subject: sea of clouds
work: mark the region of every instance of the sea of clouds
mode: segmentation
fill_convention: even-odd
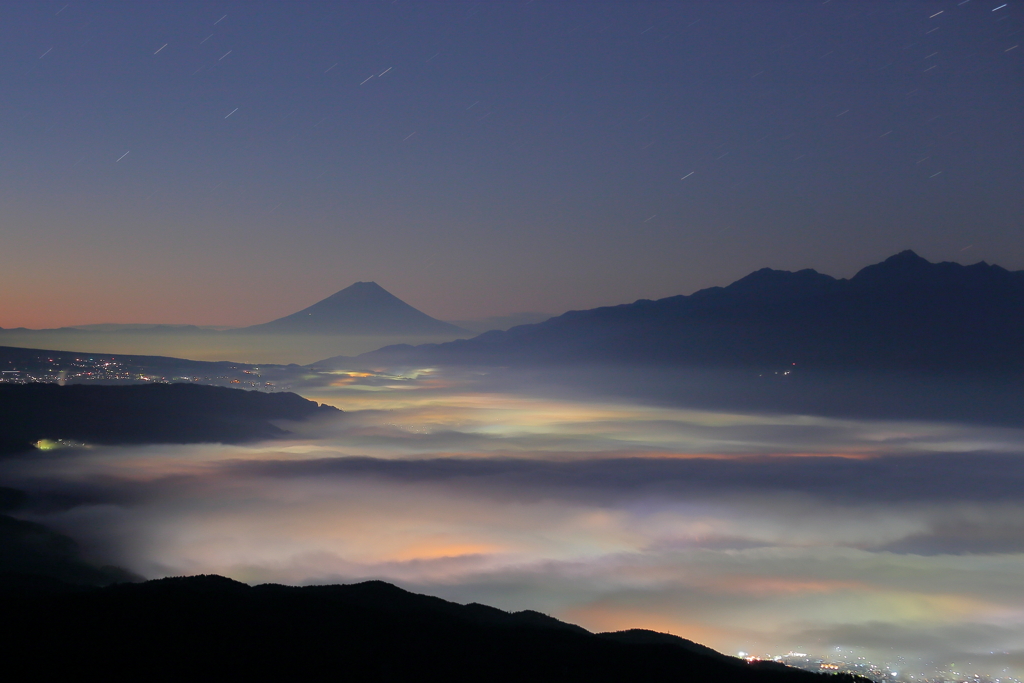
[[[1024,675],[1024,430],[1008,426],[943,421],[842,418],[766,411],[702,410],[581,390],[533,391],[484,373],[417,372],[405,374],[339,373],[310,395],[347,411],[334,421],[294,426],[288,440],[248,445],[109,447],[57,450],[0,462],[4,483],[31,492],[33,504],[18,515],[70,534],[96,562],[118,564],[147,577],[215,572],[249,582],[330,583],[375,578],[462,602],[478,601],[507,609],[535,609],[598,631],[642,627],[675,633],[730,653],[783,654],[789,651],[867,657],[877,662],[909,662],[918,670],[972,666],[982,672]]]

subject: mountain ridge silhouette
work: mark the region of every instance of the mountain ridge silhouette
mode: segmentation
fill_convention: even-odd
[[[462,605],[427,595],[413,593],[379,580],[346,585],[292,587],[273,584],[251,586],[213,574],[93,588],[30,580],[20,576],[0,578],[0,601],[5,617],[0,623],[0,640],[6,644],[8,666],[30,665],[43,678],[82,672],[83,662],[113,678],[137,678],[142,671],[146,680],[307,680],[327,674],[362,681],[608,681],[780,683],[853,682],[855,677],[811,673],[768,662],[748,663],[675,636],[640,630],[600,634],[533,612],[509,612],[478,604]]]
[[[313,365],[393,363],[467,365],[621,364],[708,367],[778,367],[794,365],[837,370],[904,371],[1024,372],[1024,273],[981,262],[968,266],[949,262],[931,263],[909,249],[862,269],[850,279],[839,279],[808,269],[794,272],[762,268],[724,287],[712,287],[685,295],[566,313],[540,323],[485,333],[471,339],[417,346],[394,345],[350,359],[329,359]]]

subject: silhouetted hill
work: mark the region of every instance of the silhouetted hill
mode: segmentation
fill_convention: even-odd
[[[138,581],[142,578],[116,567],[96,567],[86,562],[81,558],[78,546],[73,539],[39,524],[0,514],[0,575],[22,575],[26,581],[31,576],[57,580],[78,585],[107,585],[112,583]],[[5,582],[0,578],[0,589]],[[32,582],[40,580],[36,577]]]
[[[247,333],[364,335],[456,335],[465,332],[460,327],[433,318],[409,305],[391,294],[374,282],[358,282],[311,306],[295,313],[270,322],[241,329],[236,331]]]
[[[107,444],[154,443],[242,442],[277,437],[288,433],[271,420],[303,420],[318,415],[340,412],[335,408],[309,401],[291,393],[266,393],[192,384],[159,384],[108,386],[100,385],[0,384],[0,452],[25,450],[41,439]]]
[[[471,365],[569,364],[585,365],[605,363],[723,368],[799,366],[831,370],[1021,372],[1024,368],[1024,271],[1013,272],[983,262],[968,266],[948,262],[933,264],[908,250],[863,269],[850,279],[836,279],[809,269],[796,272],[761,269],[727,286],[701,290],[691,295],[567,313],[541,323],[482,334],[472,339],[418,347],[392,346],[358,357],[363,364],[391,363]]]
[[[853,681],[849,676],[828,677],[769,664],[752,664],[724,656],[679,638],[645,631],[595,635],[581,628],[530,612],[509,613],[481,605],[461,605],[406,591],[379,581],[350,585],[295,587],[268,585],[252,587],[219,576],[194,576],[84,590],[41,584],[0,592],[3,615],[0,639],[5,645],[5,665],[11,670],[33,670],[33,678],[49,679],[95,671],[110,679],[179,680],[316,680],[322,677],[356,681],[587,681],[803,683]]]

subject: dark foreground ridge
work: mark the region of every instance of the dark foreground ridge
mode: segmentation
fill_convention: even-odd
[[[291,393],[266,393],[192,384],[102,385],[0,384],[0,454],[29,450],[40,440],[65,441],[93,444],[188,443],[214,442],[235,443],[279,437],[289,433],[272,420],[301,420],[338,412],[336,408],[318,404]]]
[[[6,648],[5,665],[14,670],[32,670],[34,678],[45,680],[98,673],[115,680],[314,680],[322,676],[351,681],[588,681],[799,683],[854,681],[854,677],[813,674],[769,663],[749,664],[675,636],[639,630],[596,634],[532,611],[510,613],[478,604],[463,605],[409,592],[378,580],[352,585],[293,587],[267,584],[253,587],[211,574],[90,589],[9,576],[0,597],[4,617],[0,637]]]
[[[541,323],[485,333],[474,338],[433,345],[388,347],[353,359],[329,359],[316,365],[398,365],[590,365],[601,364],[679,366],[702,368],[759,368],[793,366],[839,371],[1011,372],[1024,373],[1024,271],[1013,272],[982,262],[969,266],[946,262],[932,264],[909,250],[860,270],[852,279],[837,279],[809,269],[796,272],[761,269],[725,287],[713,287],[688,295],[567,313]]]

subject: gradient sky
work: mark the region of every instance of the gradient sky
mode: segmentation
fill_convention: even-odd
[[[531,310],[551,312],[667,296],[732,281],[759,267],[813,268],[842,277],[907,247],[932,260],[986,261],[1024,269],[1024,13],[1020,0],[737,2],[131,2],[19,0],[0,3],[0,327],[41,327],[102,322],[255,324],[295,311],[358,280],[373,280],[436,318],[461,319]]]

